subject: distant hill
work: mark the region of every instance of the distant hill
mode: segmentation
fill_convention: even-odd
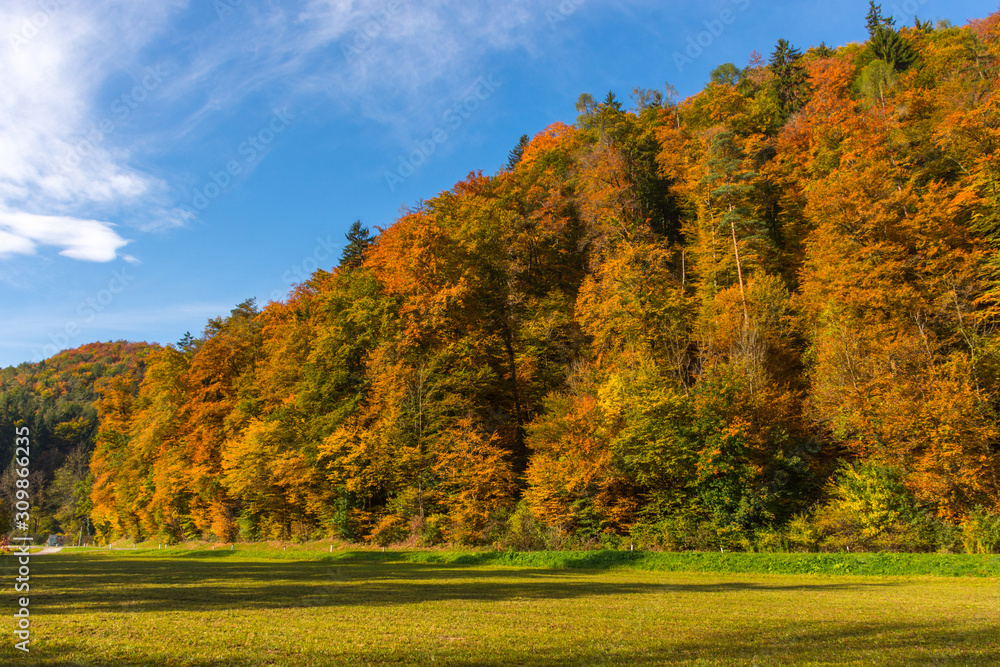
[[[0,529],[8,519],[11,488],[8,470],[14,454],[15,426],[21,424],[30,427],[31,448],[32,514],[39,530],[56,530],[60,528],[52,517],[66,498],[59,498],[52,484],[57,472],[69,463],[73,469],[62,476],[79,483],[88,474],[87,467],[98,424],[95,402],[97,395],[95,386],[100,380],[126,374],[142,374],[146,352],[157,347],[142,343],[118,341],[92,343],[62,352],[39,363],[26,363],[0,370],[0,458],[3,462],[3,477],[0,481],[0,498],[4,499],[0,512]],[[73,526],[60,526],[67,530]]]

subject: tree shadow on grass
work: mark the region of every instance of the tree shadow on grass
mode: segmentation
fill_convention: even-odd
[[[386,558],[379,561],[349,557],[331,560],[294,561],[290,560],[251,561],[215,556],[200,558],[134,558],[81,554],[63,557],[53,556],[34,563],[32,587],[39,615],[88,612],[129,613],[172,611],[194,612],[227,609],[270,609],[312,607],[394,606],[444,600],[493,602],[520,599],[568,599],[586,596],[637,595],[671,593],[723,593],[750,591],[766,594],[791,591],[814,592],[881,588],[898,584],[882,582],[770,583],[743,581],[679,583],[675,581],[658,582],[650,577],[666,579],[671,575],[642,574],[627,581],[609,581],[578,570],[468,568],[408,562]],[[726,575],[729,580],[742,575]]]

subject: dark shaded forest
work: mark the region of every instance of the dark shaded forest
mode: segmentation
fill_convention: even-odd
[[[63,352],[38,364],[25,364],[0,370],[0,456],[5,463],[0,485],[0,533],[11,529],[11,509],[16,502],[14,481],[15,427],[28,426],[34,446],[30,459],[29,480],[33,510],[31,533],[41,535],[56,532],[71,533],[76,540],[93,533],[89,518],[92,479],[89,475],[89,463],[98,429],[98,416],[95,404],[100,381],[117,375],[142,376],[142,357],[148,345],[120,341],[116,343],[94,343]]]

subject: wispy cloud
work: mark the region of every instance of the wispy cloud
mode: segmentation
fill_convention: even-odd
[[[96,103],[101,86],[135,59],[136,53],[167,24],[171,11],[183,6],[180,2],[149,3],[116,1],[92,4],[53,0],[43,3],[15,0],[3,3],[0,14],[0,72],[4,93],[0,98],[0,254],[34,253],[39,245],[57,246],[63,256],[86,261],[111,261],[126,243],[106,217],[140,200],[163,203],[164,184],[156,177],[132,166],[129,149],[110,141],[94,141],[101,132]]]
[[[184,75],[171,82],[171,89],[178,97],[200,101],[177,131],[196,135],[211,128],[205,121],[263,92],[271,98],[268,104],[298,102],[334,112],[359,115],[391,126],[427,124],[420,114],[439,114],[440,98],[448,98],[482,73],[485,58],[499,50],[521,49],[532,52],[538,39],[553,40],[545,15],[545,3],[517,0],[500,4],[480,1],[440,0],[304,0],[298,3],[240,4],[222,23],[225,39],[202,39],[183,68]]]
[[[226,123],[275,104],[297,104],[327,114],[363,115],[404,136],[441,110],[439,102],[483,73],[484,59],[497,50],[523,49],[531,53],[538,38],[553,39],[545,14],[548,4],[519,0],[503,3],[455,0],[309,0],[230,3],[225,18],[204,10],[206,5],[179,0],[97,0],[88,3],[50,0],[43,24],[23,31],[39,14],[39,0],[6,0],[0,8],[0,36],[21,36],[0,41],[0,247],[0,256],[37,253],[43,245],[55,247],[62,256],[85,261],[111,261],[126,243],[120,228],[142,233],[184,225],[192,217],[178,206],[204,169],[199,165],[157,166],[171,162],[163,157],[197,146]],[[141,118],[128,116],[141,103]],[[155,68],[150,54],[160,54]]]

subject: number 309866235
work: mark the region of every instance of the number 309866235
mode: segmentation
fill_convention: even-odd
[[[28,523],[30,505],[28,492],[29,484],[28,477],[29,473],[30,447],[29,428],[25,426],[16,429],[14,465],[17,477],[15,482],[16,510],[14,519],[19,526],[21,522]]]

